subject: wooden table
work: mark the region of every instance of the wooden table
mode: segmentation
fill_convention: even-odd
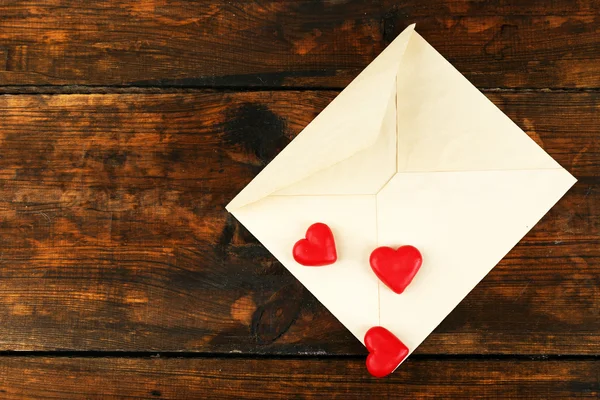
[[[310,398],[368,399],[393,398],[599,398],[600,377],[600,0],[399,0],[393,1],[311,0],[247,1],[122,0],[87,2],[72,0],[0,1],[0,359],[0,399],[42,398],[271,399]],[[365,351],[359,342],[242,227],[223,207],[404,28],[415,21],[418,31],[533,138],[580,181],[463,302],[392,377],[378,380],[369,377],[364,367]]]

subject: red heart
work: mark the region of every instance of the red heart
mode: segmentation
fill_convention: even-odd
[[[376,326],[369,329],[365,335],[364,342],[369,352],[366,362],[367,370],[374,376],[380,378],[392,373],[408,355],[409,349],[392,333],[386,329],[380,326]]]
[[[418,249],[412,246],[401,246],[395,251],[389,247],[379,247],[372,252],[370,258],[370,264],[377,277],[392,290],[396,293],[401,294],[411,282],[422,265],[422,256]]]
[[[293,248],[293,257],[298,263],[307,266],[322,266],[332,264],[337,260],[337,256],[334,238],[331,230],[325,223],[315,223],[308,228],[305,238],[298,241]]]

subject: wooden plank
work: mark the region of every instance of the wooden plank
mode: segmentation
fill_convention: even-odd
[[[270,92],[216,93],[211,91],[173,94],[0,96],[0,304],[0,350],[135,350],[293,354],[364,354],[364,348],[254,239],[222,207],[336,95],[330,92]],[[597,134],[599,93],[493,93],[489,95],[554,156],[581,179],[567,195],[445,321],[417,351],[422,354],[506,353],[511,354],[598,354],[600,347],[600,284],[600,190]]]
[[[18,251],[3,250],[0,296],[3,306],[0,312],[0,350],[67,350],[184,351],[218,353],[304,354],[366,354],[362,345],[280,265],[259,246],[252,244],[230,247],[231,256],[222,257],[215,248],[200,243],[196,248],[146,248],[128,245],[123,249],[81,247],[63,248],[36,247]],[[600,255],[579,255],[582,245],[572,244],[556,246],[519,246],[479,285],[464,300],[417,350],[417,354],[598,354],[600,349],[599,298]],[[597,241],[586,246],[600,248]]]
[[[166,3],[149,0],[124,0],[82,3],[75,0],[29,0],[0,3],[0,85],[127,85],[146,86],[167,85],[200,87],[215,86],[279,86],[344,87],[407,25],[416,21],[418,31],[478,87],[537,88],[600,88],[600,72],[597,60],[600,49],[600,5],[594,0],[519,1],[438,0],[424,2],[420,0],[368,2],[357,0],[326,1],[296,0],[251,2],[215,0],[196,2],[177,0]]]
[[[202,91],[193,93],[29,96],[0,96],[0,131],[4,155],[0,160],[0,178],[38,183],[42,178],[45,185],[54,182],[96,183],[111,186],[132,184],[155,188],[159,182],[169,182],[169,187],[201,190],[207,195],[224,194],[228,199],[239,190],[336,96],[337,92],[322,91],[248,92],[240,93]],[[596,137],[600,123],[600,93],[535,93],[485,92],[497,105],[560,163],[577,177],[596,177],[600,168],[600,144]],[[23,160],[23,150],[34,156]],[[224,172],[229,180],[223,182]]]
[[[0,361],[0,392],[3,399],[111,399],[115,398],[174,399],[216,398],[221,399],[288,399],[292,398],[313,399],[319,398],[338,399],[394,398],[429,399],[435,398],[454,399],[476,398],[481,399],[567,399],[582,398],[597,399],[600,384],[598,376],[600,361],[493,361],[479,360],[441,361],[409,360],[389,377],[378,380],[367,375],[363,360],[330,360],[298,359],[284,360],[212,359],[39,358],[2,357]]]

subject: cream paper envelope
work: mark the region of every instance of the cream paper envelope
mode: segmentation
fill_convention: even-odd
[[[555,161],[467,80],[415,31],[413,24],[402,33],[248,185],[232,201],[226,208],[362,342],[367,329],[379,325],[390,330],[413,351],[469,292],[574,184],[575,179]],[[423,266],[403,294],[397,295],[378,280],[369,265],[370,252],[379,246],[397,247],[406,244],[415,245],[423,254]],[[323,221],[333,230],[337,246],[338,262],[326,267],[306,267],[295,262],[291,253],[295,242],[303,237],[310,224]]]

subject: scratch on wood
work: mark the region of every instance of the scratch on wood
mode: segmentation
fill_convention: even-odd
[[[513,302],[514,303],[516,303],[527,289],[530,284],[530,281],[528,281],[521,291],[519,293],[515,298]]]
[[[114,212],[110,212],[109,222],[108,231],[108,237],[109,243],[112,243],[112,225]]]
[[[51,218],[44,212],[40,212],[39,214],[43,216],[49,223],[51,222]]]

